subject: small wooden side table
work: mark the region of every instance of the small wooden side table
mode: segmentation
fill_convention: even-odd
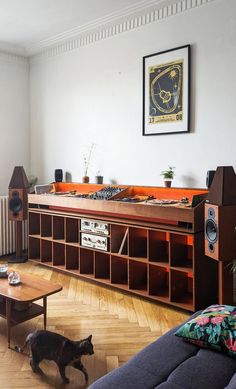
[[[49,281],[30,275],[20,274],[21,282],[17,285],[9,285],[7,278],[0,278],[0,297],[2,297],[0,304],[0,316],[7,320],[7,330],[8,348],[10,348],[11,331],[11,327],[38,316],[42,314],[44,315],[44,329],[46,329],[47,319],[47,297],[62,290],[62,285],[54,284]],[[21,310],[14,309],[14,303],[25,303],[29,306]],[[43,299],[43,306],[39,305],[33,302],[40,299]]]

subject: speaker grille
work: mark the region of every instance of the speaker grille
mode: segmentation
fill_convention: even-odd
[[[14,191],[12,194],[12,197],[9,202],[9,207],[11,211],[12,211],[14,215],[17,215],[21,210],[23,206],[23,205],[22,201],[19,196],[19,192],[18,191]]]
[[[212,219],[208,219],[206,222],[205,230],[207,239],[210,243],[215,243],[217,240],[217,226],[214,220]],[[211,249],[210,251],[212,251]]]
[[[208,218],[213,219],[215,219],[215,212],[213,208],[211,206],[208,210]]]

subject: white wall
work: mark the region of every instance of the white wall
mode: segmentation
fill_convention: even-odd
[[[66,53],[42,60],[34,61],[31,66],[31,172],[38,176],[41,183],[52,181],[54,168],[61,168],[65,171],[71,172],[73,181],[80,181],[83,174],[83,152],[89,148],[91,142],[96,143],[89,172],[93,182],[96,171],[101,170],[107,183],[112,179],[124,184],[162,185],[161,171],[169,165],[176,166],[175,186],[205,187],[206,171],[220,165],[233,165],[236,169],[236,117],[235,96],[236,74],[235,68],[236,58],[236,4],[235,0],[219,0],[165,19]],[[191,43],[192,49],[192,76],[191,133],[142,137],[142,56]]]
[[[8,54],[0,53],[0,195],[8,194],[8,186],[13,172],[14,166],[24,166],[26,173],[29,173],[29,125],[29,70],[27,61],[23,58]]]

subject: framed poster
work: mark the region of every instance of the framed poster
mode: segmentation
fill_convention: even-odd
[[[158,135],[190,132],[190,45],[183,46],[143,57],[143,135]]]

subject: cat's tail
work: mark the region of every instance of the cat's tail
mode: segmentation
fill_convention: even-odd
[[[16,346],[15,345],[15,350],[18,352],[23,353],[24,351],[24,350],[30,342],[32,337],[34,333],[29,333],[26,338],[25,341],[24,345],[22,347]]]

